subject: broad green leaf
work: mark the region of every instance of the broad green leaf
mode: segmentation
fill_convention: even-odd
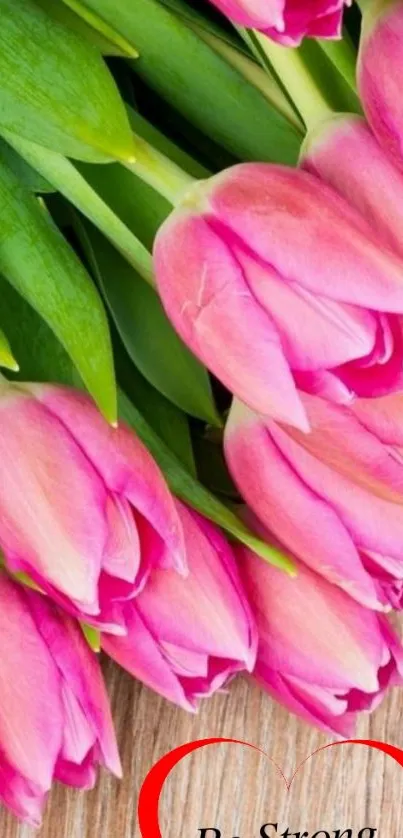
[[[21,295],[0,274],[1,322],[10,339],[15,356],[18,360],[19,370],[15,373],[6,372],[9,379],[24,381],[52,382],[67,386],[83,386],[70,358],[61,344],[45,322]]]
[[[103,306],[93,282],[80,261],[54,224],[46,210],[41,207],[37,199],[25,189],[0,156],[0,271],[23,297],[29,302],[52,329],[71,357],[86,386],[107,418],[113,422],[116,418],[116,393],[109,330]]]
[[[66,25],[86,40],[95,45],[103,54],[129,57],[134,58],[138,56],[137,50],[121,35],[96,15],[86,12],[79,0],[35,0],[36,4],[42,8],[54,19]]]
[[[56,191],[54,187],[40,175],[38,171],[27,163],[7,142],[0,138],[0,153],[2,158],[8,165],[21,182],[32,192],[37,193],[48,193]]]
[[[131,264],[139,270],[141,274],[148,282],[152,283],[152,267],[150,255],[146,250],[143,244],[137,239],[126,225],[102,199],[87,182],[72,162],[62,155],[31,142],[7,131],[3,131],[3,135],[12,146],[25,160],[30,166],[34,168],[44,177],[76,207],[92,221],[114,244]],[[102,170],[107,167],[101,166]]]
[[[123,103],[113,79],[97,49],[85,41],[66,26],[53,20],[31,0],[0,0],[0,127],[59,152],[75,158],[102,162],[109,159],[131,159],[134,155],[134,142]]]
[[[84,247],[105,298],[122,341],[131,359],[149,382],[182,410],[205,421],[220,425],[220,420],[215,407],[208,375],[206,371],[184,345],[174,331],[167,318],[157,295],[119,255],[97,230],[83,221],[80,228],[85,235],[81,242]]]
[[[7,337],[2,329],[0,329],[0,367],[2,367],[14,371],[18,371],[19,367],[17,362],[12,352],[10,344]]]
[[[184,412],[179,409],[148,382],[131,361],[120,340],[117,336],[114,342],[114,350],[117,378],[120,385],[147,421],[191,474],[196,474],[196,468],[194,458],[188,418]]]
[[[101,633],[96,629],[86,624],[81,623],[81,628],[85,638],[87,642],[90,647],[95,653],[99,653],[101,650]]]
[[[241,159],[272,161],[293,164],[297,161],[302,134],[271,106],[263,94],[189,27],[184,20],[155,0],[83,0],[83,4],[121,32],[139,50],[140,58],[131,66],[141,77],[198,128]]]
[[[174,494],[228,532],[232,536],[253,550],[266,561],[290,573],[294,573],[294,567],[290,559],[277,548],[264,542],[250,531],[237,515],[229,509],[192,477],[148,424],[123,391],[119,391],[119,412],[121,416],[137,433],[154,457],[164,474]]]

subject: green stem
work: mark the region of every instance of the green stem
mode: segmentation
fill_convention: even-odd
[[[256,31],[255,35],[261,49],[265,54],[278,77],[288,92],[301,115],[308,129],[314,127],[332,114],[332,110],[324,98],[307,68],[298,50],[281,46]]]
[[[158,151],[140,136],[135,134],[135,159],[122,164],[153,188],[174,206],[181,200],[183,196],[196,180],[167,157]]]

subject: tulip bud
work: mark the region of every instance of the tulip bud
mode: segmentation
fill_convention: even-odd
[[[382,237],[386,245],[392,249],[402,258],[403,254],[403,173],[394,166],[391,159],[381,146],[363,118],[353,115],[341,115],[333,118],[320,125],[316,131],[310,132],[303,146],[300,164],[303,169],[315,175],[332,187],[364,216],[378,236]]]
[[[171,495],[155,463],[140,441],[125,426],[115,429],[109,426],[84,394],[46,385],[12,385],[2,382],[0,386],[0,544],[8,567],[13,573],[24,572],[44,591],[65,608],[86,622],[109,631],[123,632],[119,602],[136,594],[144,584],[153,567],[170,566],[185,572],[181,527]]]
[[[297,576],[293,578],[285,575],[262,560],[246,548],[236,547],[243,581],[257,621],[259,636],[257,663],[254,675],[262,687],[289,710],[332,735],[348,738],[354,733],[355,722],[360,711],[370,711],[376,708],[390,687],[403,682],[403,654],[400,642],[392,630],[385,617],[365,609],[342,591],[319,576],[302,563],[297,562]]]
[[[187,345],[236,396],[261,414],[308,430],[307,416],[295,385],[337,401],[348,402],[355,396],[381,395],[400,387],[403,357],[400,325],[393,314],[403,312],[402,262],[373,233],[369,223],[333,190],[308,173],[268,164],[241,164],[191,188],[181,204],[161,227],[155,242],[155,263],[158,288],[169,318]]]
[[[341,34],[344,4],[350,5],[351,0],[320,0],[314,3],[308,0],[248,0],[211,0],[229,19],[242,26],[262,31],[272,39],[288,46],[295,46],[301,43],[304,37],[331,38],[339,38]]]
[[[233,553],[227,542],[217,529],[194,511],[177,502],[178,513],[183,527],[189,570],[186,580],[171,571],[154,570],[142,592],[132,601],[123,606],[128,633],[125,637],[103,636],[103,649],[134,676],[163,696],[187,710],[195,710],[199,699],[209,696],[224,685],[236,673],[243,670],[252,671],[255,662],[257,639],[255,624],[245,595],[240,582]]]
[[[400,78],[401,74],[401,58],[403,47],[403,8],[400,0],[373,0],[364,10],[363,24],[358,67],[358,86],[365,113],[371,127],[380,143],[396,165],[403,168],[403,112],[401,106]]]
[[[35,826],[39,826],[44,802],[54,779],[78,788],[93,788],[99,763],[120,777],[121,770],[108,702],[97,658],[90,650],[77,624],[41,595],[17,585],[2,572],[0,578],[0,633],[3,639],[0,661],[0,739],[1,761],[0,798],[18,817]]]
[[[239,403],[233,405],[226,428],[225,451],[230,472],[245,500],[262,523],[293,553],[319,574],[340,587],[361,604],[377,610],[403,607],[403,514],[403,466],[401,456],[392,454],[391,418],[382,418],[383,403],[396,402],[394,413],[402,415],[403,397],[397,394],[380,400],[357,401],[352,408],[333,405],[315,396],[301,395],[312,429],[308,436],[293,428],[266,421]],[[403,447],[403,432],[397,431],[395,436]],[[387,441],[382,438],[382,427],[389,430]],[[366,425],[362,417],[365,411],[371,418]]]

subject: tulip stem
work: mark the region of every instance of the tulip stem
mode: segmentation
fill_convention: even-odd
[[[175,163],[157,150],[143,138],[135,134],[135,159],[124,161],[123,165],[154,189],[170,203],[175,206],[196,180],[182,169]]]
[[[268,58],[273,69],[295,104],[305,123],[307,130],[316,127],[318,123],[328,118],[333,112],[330,106],[325,99],[307,68],[299,51],[293,48],[286,48],[277,44],[261,33],[255,32],[254,34],[259,46]]]

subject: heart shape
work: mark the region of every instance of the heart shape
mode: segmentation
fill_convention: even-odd
[[[333,742],[319,748],[309,755],[298,765],[291,778],[287,779],[279,765],[267,754],[263,750],[252,744],[244,741],[228,738],[210,738],[187,743],[174,749],[164,756],[151,768],[144,781],[140,790],[138,805],[138,821],[142,838],[162,838],[159,823],[159,803],[164,784],[167,778],[176,765],[184,758],[197,750],[214,744],[227,743],[242,745],[250,748],[265,756],[274,766],[284,782],[288,793],[296,776],[305,763],[318,753],[329,748],[347,744],[362,745],[385,753],[403,767],[403,750],[384,742],[373,740],[345,740]]]

